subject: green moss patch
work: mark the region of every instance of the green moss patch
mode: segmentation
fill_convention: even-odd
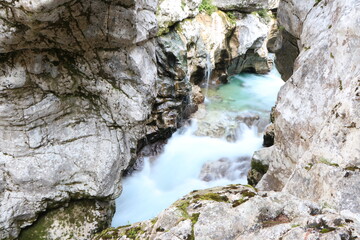
[[[218,202],[228,202],[229,200],[227,196],[221,195],[217,193],[207,193],[203,195],[196,195],[195,194],[194,199],[199,200],[210,200]]]
[[[208,14],[209,15],[210,15],[214,12],[217,11],[217,7],[213,5],[212,0],[202,0],[201,5],[200,3],[199,10],[200,12],[204,12]]]
[[[126,238],[127,237],[131,239],[141,239],[137,236],[139,235],[143,233],[144,233],[144,232],[141,227],[137,226],[137,227],[130,228],[125,231]]]
[[[319,161],[319,163],[322,163],[330,166],[339,167],[339,165],[335,163],[333,163],[322,157],[321,157]]]
[[[55,237],[59,239],[86,239],[96,232],[100,231],[109,226],[108,225],[107,216],[99,216],[97,212],[105,210],[98,208],[95,200],[78,200],[70,202],[67,206],[50,210],[41,214],[36,221],[30,226],[23,229],[20,234],[18,240],[40,240],[51,239]],[[88,229],[89,226],[93,229]],[[58,236],[59,232],[62,235]]]

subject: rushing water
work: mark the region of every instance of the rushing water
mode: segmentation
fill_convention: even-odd
[[[208,95],[209,84],[210,82],[212,70],[212,66],[210,54],[207,54],[206,60],[205,71],[205,97],[209,96]]]
[[[112,223],[114,227],[152,218],[179,198],[193,190],[234,183],[246,184],[246,174],[249,168],[249,159],[254,152],[261,147],[262,139],[255,126],[248,126],[243,123],[236,125],[236,135],[230,142],[223,137],[218,138],[207,136],[198,136],[203,134],[198,127],[202,124],[211,127],[215,125],[238,122],[233,119],[238,117],[239,113],[251,111],[267,118],[270,110],[275,102],[278,90],[284,84],[275,68],[271,73],[266,75],[242,74],[232,77],[229,83],[213,89],[208,89],[208,100],[204,112],[199,119],[193,119],[192,124],[177,131],[167,143],[162,154],[153,162],[146,158],[143,170],[134,173],[123,181],[123,192],[116,202],[117,210]]]

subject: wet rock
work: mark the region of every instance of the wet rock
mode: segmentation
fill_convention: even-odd
[[[201,180],[209,182],[214,180],[221,179],[225,178],[231,180],[240,179],[244,178],[247,174],[248,170],[250,166],[250,157],[242,157],[240,158],[231,160],[226,158],[223,158],[216,161],[205,163],[202,168],[199,177]]]
[[[258,113],[248,112],[243,112],[241,113],[234,119],[240,122],[244,123],[249,127],[254,126],[256,123],[260,118],[260,117]]]
[[[268,171],[271,159],[269,159],[269,151],[272,151],[270,150],[265,148],[259,150],[255,152],[251,160],[251,166],[247,176],[248,182],[250,185],[255,186],[260,181],[264,174]]]
[[[269,124],[265,129],[263,136],[263,146],[265,147],[269,147],[273,145],[274,145],[274,141],[275,135],[274,130],[274,126],[273,124]]]
[[[195,84],[192,88],[192,102],[196,103],[194,104],[199,104],[203,103],[205,98],[204,95],[203,95],[200,87],[196,85]]]

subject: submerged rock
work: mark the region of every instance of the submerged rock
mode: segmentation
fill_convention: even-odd
[[[242,157],[240,158],[231,160],[226,158],[223,158],[216,161],[208,162],[203,165],[200,173],[199,178],[200,179],[207,182],[216,180],[221,179],[226,179],[230,180],[241,179],[246,176],[250,166],[250,157]]]

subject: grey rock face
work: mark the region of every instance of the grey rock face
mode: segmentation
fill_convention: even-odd
[[[251,12],[263,9],[273,9],[277,8],[279,4],[279,0],[227,0],[214,0],[213,3],[215,6],[222,10],[229,11],[230,11]]]
[[[293,75],[286,83],[280,92],[274,115],[275,138],[274,153],[271,158],[269,170],[257,186],[263,189],[281,189],[303,199],[313,200],[331,206],[338,211],[359,215],[360,211],[358,199],[360,192],[357,185],[360,180],[359,170],[360,122],[360,87],[359,76],[360,72],[359,61],[359,16],[360,6],[357,1],[321,1],[317,4],[305,1],[283,1],[279,8],[280,24],[292,35],[299,38],[298,45],[300,53],[295,62]]]
[[[155,44],[146,40],[156,34],[155,2],[115,1],[108,3],[101,1],[25,1],[10,2],[0,3],[0,53],[0,189],[0,233],[1,239],[11,239],[16,237],[21,229],[35,221],[39,213],[72,200],[93,198],[112,199],[119,195],[121,191],[120,181],[122,170],[126,169],[137,150],[137,141],[147,134],[146,124],[156,95],[155,84],[157,73],[155,62]],[[100,229],[95,226],[95,230],[91,227],[84,229],[84,235]]]
[[[168,32],[170,27],[176,23],[183,21],[184,19],[191,18],[195,17],[199,12],[198,8],[202,0],[186,0],[182,1],[174,0],[160,0],[158,4],[158,9],[156,14],[159,26],[159,30],[158,34],[161,35]]]
[[[302,239],[305,235],[310,237],[306,239],[337,239],[338,236],[342,236],[346,239],[359,236],[359,221],[353,216],[339,214],[330,209],[308,201],[304,201],[288,194],[273,192],[258,192],[254,189],[239,185],[231,185],[226,187],[221,187],[205,190],[195,191],[179,200],[152,220],[136,223],[128,227],[122,227],[115,229],[109,229],[96,236],[94,240],[107,239],[107,236],[112,236],[112,239],[122,240],[135,238],[144,239],[211,239],[217,240],[250,239]]]
[[[276,24],[274,20],[270,18],[266,20],[257,14],[244,14],[240,20],[236,22],[236,28],[230,40],[230,45],[232,50],[231,57],[232,55],[232,60],[228,68],[228,72],[230,75],[237,74],[243,71],[249,71],[263,74],[269,72],[272,67],[272,59],[268,58],[267,41],[273,25]]]

